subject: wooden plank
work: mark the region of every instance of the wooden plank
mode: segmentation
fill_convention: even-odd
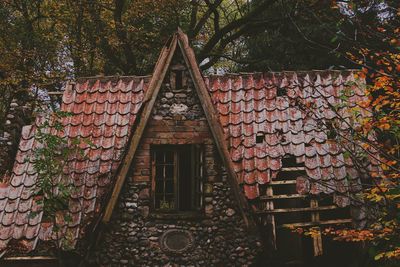
[[[55,257],[45,256],[22,256],[18,257],[7,257],[1,260],[8,261],[34,261],[47,260],[45,261],[53,260],[57,260],[59,259]]]
[[[337,209],[339,208],[335,205],[331,205],[329,206],[313,207],[295,208],[286,208],[270,210],[264,210],[256,211],[257,214],[262,214],[277,213],[281,213],[300,212],[321,211],[326,210],[332,210]]]
[[[323,254],[322,239],[321,232],[319,227],[316,227],[319,229],[316,229],[317,233],[312,236],[313,242],[314,256],[319,256]],[[312,222],[318,223],[320,220],[319,212],[317,210],[316,212],[312,212],[311,217]],[[310,200],[310,207],[315,209],[319,207],[318,200],[317,200],[313,198],[313,199]]]
[[[247,216],[246,212],[250,210],[247,201],[244,197],[239,186],[237,177],[230,156],[224,132],[218,119],[218,115],[213,104],[212,105],[211,99],[204,82],[203,78],[196,61],[194,51],[190,48],[187,37],[179,28],[178,31],[178,43],[181,49],[186,65],[187,65],[196,89],[200,101],[215,141],[215,142],[223,163],[226,168],[228,176],[228,180],[232,192],[239,205],[239,211],[247,227],[255,224],[250,217]]]
[[[63,95],[64,93],[64,91],[58,91],[54,92],[50,92],[46,93],[50,96],[55,95]]]
[[[294,228],[298,227],[315,226],[325,225],[338,224],[347,224],[352,222],[352,220],[350,219],[337,219],[335,220],[331,220],[316,222],[307,222],[301,223],[283,224],[278,227],[281,228],[289,228],[294,227]]]
[[[308,195],[296,194],[285,194],[283,195],[266,196],[260,196],[260,199],[263,200],[270,200],[281,199],[285,199],[302,198],[306,198],[307,196]]]
[[[284,180],[280,181],[274,181],[270,182],[270,185],[274,186],[275,185],[286,185],[295,184],[297,183],[296,180]]]
[[[276,240],[276,227],[275,218],[274,214],[269,214],[267,217],[267,221],[268,227],[270,227],[271,240],[272,248],[276,250],[277,249]],[[270,211],[273,211],[274,209],[274,204],[272,200],[271,201],[267,201],[266,209]],[[273,195],[273,190],[272,186],[268,186],[266,190],[266,195],[270,197],[274,196]]]
[[[155,198],[156,182],[156,163],[155,161],[156,157],[156,153],[158,152],[153,152],[154,154],[152,155],[151,164],[151,177],[152,175],[151,184],[151,191],[152,197],[151,195],[152,207],[155,208],[156,206]]]
[[[180,194],[179,186],[179,182],[180,178],[179,175],[179,171],[177,167],[179,166],[179,161],[178,152],[179,151],[175,150],[173,152],[174,163],[173,174],[174,177],[173,178],[175,190],[174,199],[174,210],[180,211],[179,201],[178,201],[180,197],[179,192]],[[166,169],[164,166],[164,175],[163,173],[164,179],[164,183],[165,183],[166,179]],[[166,191],[166,185],[164,184],[164,191],[165,189]],[[165,194],[165,190],[164,192],[164,196]]]
[[[288,172],[301,171],[305,171],[305,167],[283,167],[285,168],[281,168],[280,171],[283,172]]]
[[[140,118],[136,127],[132,131],[132,136],[129,147],[122,163],[121,162],[114,187],[103,217],[103,222],[105,223],[109,222],[114,208],[128,172],[132,161],[150,115],[162,83],[176,48],[177,42],[177,36],[174,35],[168,47],[166,45],[163,49],[157,62],[143,103],[144,107],[142,105],[143,111],[139,114]]]

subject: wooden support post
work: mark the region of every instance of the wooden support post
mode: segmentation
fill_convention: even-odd
[[[317,233],[312,236],[313,240],[314,256],[319,256],[323,254],[322,239],[321,232],[319,226],[317,226]],[[319,211],[315,211],[311,213],[311,218],[312,222],[317,223],[320,221]],[[313,208],[318,208],[318,200],[314,199],[311,199],[310,202],[310,207]]]
[[[274,214],[268,214],[266,219],[267,229],[269,230],[271,239],[271,244],[273,248],[273,249],[277,249],[276,242],[276,231],[275,218]],[[266,200],[266,205],[265,209],[268,211],[270,211],[274,210],[274,204],[272,199],[271,199],[267,201]],[[266,189],[266,196],[268,197],[272,197],[273,195],[273,189],[271,185],[268,185]]]

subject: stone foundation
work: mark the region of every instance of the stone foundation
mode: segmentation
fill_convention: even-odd
[[[248,266],[252,264],[256,256],[261,250],[261,244],[256,235],[250,235],[245,229],[244,223],[237,211],[235,202],[232,198],[229,188],[222,183],[213,183],[211,188],[205,195],[205,210],[196,214],[176,214],[169,216],[150,211],[149,188],[147,183],[136,183],[127,181],[121,194],[119,204],[107,229],[103,234],[95,253],[94,258],[97,264],[101,266]],[[161,242],[162,235],[171,230],[177,230],[189,234],[192,238],[190,246],[181,252],[177,253],[162,247]]]

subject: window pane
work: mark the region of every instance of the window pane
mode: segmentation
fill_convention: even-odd
[[[193,164],[192,160],[191,145],[182,150],[179,156],[179,209],[183,211],[191,210],[193,205],[193,183],[194,175],[192,171]]]
[[[202,148],[200,145],[166,145],[164,146],[160,145],[155,148],[154,158],[155,164],[154,169],[155,173],[153,177],[155,178],[154,198],[155,208],[161,210],[174,210],[187,211],[196,209],[201,206],[202,190],[202,185],[201,181],[203,176],[202,169],[203,165]]]
[[[164,183],[161,181],[157,181],[155,185],[155,193],[157,194],[161,194],[161,196],[164,192]]]
[[[156,172],[155,176],[156,180],[163,180],[164,178],[164,166],[160,165],[159,165],[157,166],[156,167]]]
[[[163,210],[173,210],[175,208],[174,199],[174,195],[172,194],[173,195],[167,194],[169,195],[165,195],[165,199],[161,201],[160,202],[160,209]]]
[[[165,166],[165,178],[168,179],[173,179],[174,177],[174,166],[172,165],[169,165]]]
[[[165,163],[172,164],[173,164],[174,160],[174,155],[173,151],[166,151],[165,154]]]
[[[156,159],[156,164],[160,164],[164,162],[165,153],[161,151],[158,151],[154,154],[156,154],[155,161]]]
[[[169,194],[173,194],[174,192],[174,181],[172,180],[166,180],[165,185],[166,185],[165,188],[165,193]]]

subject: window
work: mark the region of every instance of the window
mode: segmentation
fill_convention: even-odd
[[[170,73],[170,80],[171,88],[174,90],[181,90],[185,88],[187,83],[184,70],[185,70],[185,67],[181,65],[175,65],[177,66],[173,66]]]
[[[183,71],[179,70],[178,70],[176,71],[175,72],[175,89],[182,89],[183,85]]]
[[[203,167],[203,153],[201,145],[158,145],[152,147],[152,173],[153,205],[155,210],[168,212],[175,211],[191,211],[198,210],[202,205],[202,189]]]

